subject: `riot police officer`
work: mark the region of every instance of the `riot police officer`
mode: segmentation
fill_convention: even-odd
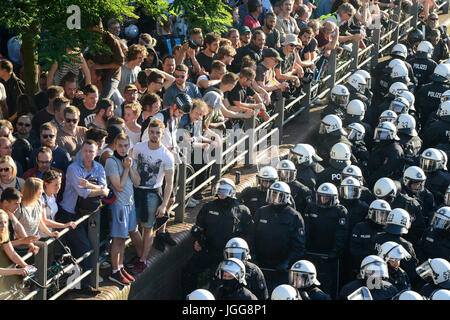
[[[450,183],[450,175],[447,171],[444,164],[445,161],[443,152],[440,152],[439,149],[429,148],[424,150],[420,156],[419,159],[420,166],[427,176],[425,187],[433,193],[435,200],[438,204],[444,202],[444,195],[447,187]]]
[[[327,108],[323,109],[320,116],[322,119],[326,116],[331,114],[336,115],[342,119],[344,119],[345,109],[349,101],[350,93],[346,86],[342,85],[337,85],[332,88],[330,95],[330,100],[328,104]]]
[[[355,225],[360,222],[364,221],[367,216],[369,207],[367,203],[360,200],[361,194],[361,186],[360,181],[353,177],[345,177],[342,181],[339,187],[339,196],[341,204],[347,209],[348,213],[349,236]]]
[[[418,88],[427,83],[431,82],[431,77],[437,65],[437,63],[431,59],[433,51],[433,46],[430,42],[426,41],[421,41],[417,47],[415,57],[408,61],[411,65],[413,69],[415,77],[418,79]]]
[[[359,69],[354,72],[354,74],[356,74],[361,75],[366,81],[366,89],[364,95],[366,97],[367,97],[369,102],[373,101],[372,100],[373,95],[372,88],[372,79],[370,73],[365,70],[361,69]],[[369,103],[368,108],[370,105]]]
[[[404,152],[405,164],[407,165],[411,165],[415,163],[422,147],[422,141],[418,135],[416,128],[416,121],[414,117],[408,114],[403,113],[398,116],[397,121],[397,134],[400,139],[399,142]]]
[[[195,290],[186,296],[186,300],[215,300],[215,298],[213,294],[208,290],[204,289],[197,289]]]
[[[429,226],[424,233],[418,245],[418,255],[421,262],[429,258],[450,257],[450,207],[446,206],[438,209],[434,214]]]
[[[320,283],[317,279],[317,272],[314,264],[307,260],[299,260],[292,265],[289,271],[289,284],[298,290],[302,300],[331,300],[331,297],[323,292],[319,287]]]
[[[284,284],[280,285],[279,285],[272,291],[271,296],[271,300],[302,300],[299,294],[298,290],[290,285]]]
[[[220,285],[214,290],[214,295],[216,298],[216,300],[258,300],[256,296],[249,290],[245,286],[247,285],[245,277],[246,276],[245,267],[242,261],[236,258],[228,258],[220,263],[217,268],[215,276],[220,281]]]
[[[343,254],[347,240],[348,232],[348,224],[347,209],[339,203],[338,196],[338,189],[331,183],[323,183],[317,188],[315,200],[305,209],[305,221],[307,233],[307,249],[310,254],[309,259],[324,273],[324,277],[322,278],[323,290],[332,297],[335,297],[338,284],[339,259]]]
[[[351,100],[348,104],[346,108],[346,112],[345,117],[343,121],[343,126],[347,128],[349,124],[353,123],[357,123],[363,126],[365,130],[366,134],[364,138],[366,145],[370,146],[371,141],[371,137],[373,137],[373,130],[371,125],[363,120],[365,117],[365,106],[363,102],[357,99]]]
[[[400,82],[406,84],[406,87],[407,85],[409,91],[414,93],[416,89],[416,84],[412,82],[410,77],[408,75],[408,71],[407,62],[399,60],[402,62],[398,63],[393,66],[389,75],[389,85],[396,82]]]
[[[254,262],[260,267],[264,274],[269,292],[278,285],[287,282],[287,272],[291,263],[303,257],[306,249],[305,245],[306,241],[305,228],[303,218],[299,212],[292,208],[289,204],[289,200],[291,196],[290,188],[286,183],[279,181],[275,181],[270,187],[267,193],[267,203],[269,204],[258,209],[254,217],[254,224],[249,238],[251,250],[253,253]]]
[[[344,143],[337,143],[330,149],[330,155],[329,166],[324,169],[318,176],[317,181],[319,185],[326,182],[330,182],[339,187],[341,180],[341,173],[343,169],[347,166],[351,164],[351,147]]]
[[[275,168],[268,166],[263,166],[256,175],[257,183],[257,187],[247,187],[239,194],[238,198],[244,205],[248,207],[250,211],[252,216],[253,216],[259,208],[267,204],[266,199],[267,195],[267,191],[270,186],[274,181],[278,180],[278,174]]]
[[[450,263],[446,259],[440,258],[436,258],[432,259],[429,259],[418,266],[416,270],[418,275],[424,280],[428,282],[417,291],[424,296],[430,297],[434,291],[441,289],[450,289],[450,279],[448,275],[450,272]]]
[[[400,266],[402,259],[409,260],[411,257],[407,251],[400,245],[395,242],[391,241],[387,241],[380,246],[378,254],[387,264],[388,267],[389,279],[388,281],[394,285],[399,291],[410,290],[411,286],[408,275]]]
[[[246,283],[245,287],[251,292],[260,300],[267,300],[269,297],[264,275],[259,267],[255,264],[249,261],[251,259],[250,252],[247,242],[244,239],[236,237],[229,240],[225,246],[223,253],[224,255],[224,259],[235,258],[241,260],[245,267],[245,277]],[[220,285],[221,280],[214,276],[210,284],[210,290],[216,290]]]
[[[296,144],[294,148],[290,149],[288,159],[292,161],[296,166],[297,170],[297,174],[296,179],[300,182],[306,186],[311,190],[315,190],[317,179],[317,174],[318,174],[325,169],[313,159],[319,157],[315,153],[314,149],[312,146],[305,144]],[[317,161],[323,160],[321,158]]]
[[[251,227],[252,221],[251,215],[249,209],[236,200],[236,188],[233,181],[227,178],[221,178],[217,183],[215,189],[218,198],[203,205],[197,217],[196,222],[191,231],[194,238],[194,253],[183,270],[183,282],[182,284],[185,295],[197,288],[197,280],[200,273],[211,267],[215,267],[222,260],[223,252],[223,248],[228,240],[237,236],[246,238]]]
[[[353,177],[360,181],[361,187],[361,198],[360,196],[361,201],[365,202],[369,204],[370,203],[374,200],[376,200],[375,196],[372,193],[370,189],[366,187],[366,183],[361,170],[358,166],[354,165],[350,165],[346,167],[345,167],[342,172],[342,180],[346,178],[347,177]]]
[[[364,286],[368,288],[372,296],[373,300],[390,300],[398,293],[398,289],[391,283],[382,279],[388,278],[389,274],[386,262],[381,258],[375,255],[369,255],[362,260],[360,267],[360,271],[356,279],[346,284],[340,291],[340,300],[347,300],[349,295],[358,289]]]
[[[450,101],[443,101],[436,112],[436,121],[429,122],[423,129],[423,144],[425,148],[435,147],[439,144],[448,144],[450,135]]]
[[[326,162],[328,162],[331,148],[337,143],[341,142],[345,143],[351,147],[352,143],[346,138],[347,133],[342,126],[342,121],[337,115],[329,114],[322,119],[319,129],[319,143],[317,147],[317,152],[320,157]]]
[[[407,60],[412,59],[416,53],[416,49],[418,45],[421,41],[425,40],[424,34],[418,29],[412,29],[407,35],[407,39],[405,40],[400,43],[404,44],[407,49]]]
[[[349,100],[351,101],[356,99],[361,101],[363,102],[365,106],[365,110],[369,108],[370,104],[370,100],[365,95],[366,90],[368,85],[366,79],[361,75],[354,73],[348,77],[344,86],[348,89],[349,93]]]
[[[370,153],[367,148],[364,139],[366,137],[365,132],[366,132],[364,126],[359,123],[350,123],[347,127],[349,141],[351,141],[353,145],[351,149],[351,152],[354,156],[361,167],[366,173],[368,176],[367,168],[368,162],[370,158]]]

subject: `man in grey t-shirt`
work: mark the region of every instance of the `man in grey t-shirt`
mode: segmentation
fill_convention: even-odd
[[[129,137],[124,133],[120,133],[114,140],[114,155],[106,160],[105,171],[109,183],[117,199],[110,205],[112,219],[111,224],[111,235],[112,239],[111,250],[111,258],[112,272],[108,279],[122,285],[128,285],[135,279],[123,268],[123,259],[125,248],[125,242],[129,234],[137,250],[142,246],[142,239],[137,227],[133,185],[137,187],[140,183],[140,177],[137,171],[136,164],[131,157],[127,155],[130,143]]]

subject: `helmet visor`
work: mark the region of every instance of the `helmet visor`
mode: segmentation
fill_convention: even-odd
[[[346,106],[348,104],[349,100],[349,95],[334,95],[334,102],[339,105],[342,106]]]
[[[278,170],[279,179],[284,182],[288,183],[294,181],[296,177],[296,171],[294,170]]]
[[[226,183],[217,183],[216,186],[216,194],[218,195],[230,197],[233,197],[235,192],[234,188],[230,185]]]
[[[416,272],[422,279],[426,280],[433,277],[433,271],[429,262],[430,260],[430,259],[424,262],[416,268]]]
[[[348,139],[351,141],[357,141],[362,140],[362,133],[359,131],[355,129],[351,128],[348,132]]]
[[[369,209],[370,215],[371,220],[372,220],[378,224],[382,225],[386,225],[387,221],[387,217],[389,213],[390,212],[386,210],[374,209]]]
[[[322,122],[321,123],[319,129],[319,134],[324,134],[328,133],[328,126]]]
[[[441,214],[436,212],[434,215],[430,224],[433,227],[437,229],[448,230],[450,229],[450,219],[447,217]]]
[[[355,199],[359,199],[361,195],[361,188],[357,186],[350,186],[344,185],[346,186],[340,186],[340,194],[342,198],[350,200]]]
[[[337,196],[326,194],[316,193],[316,202],[319,207],[321,207],[326,208],[331,207],[335,204]]]
[[[405,186],[409,189],[414,193],[416,194],[423,191],[424,190],[425,180],[422,181],[411,179],[407,177],[405,177],[404,180]]]
[[[276,180],[274,179],[272,179],[262,178],[258,176],[257,175],[257,180],[258,190],[265,192],[269,189],[270,185]]]
[[[379,141],[392,140],[392,133],[389,131],[385,130],[381,128],[376,128],[374,134],[374,139],[375,141]]]
[[[289,273],[289,284],[298,289],[310,287],[313,283],[312,282],[312,274],[310,274],[302,272],[295,270],[290,270]]]
[[[445,195],[445,204],[446,206],[450,206],[450,192],[446,192]]]
[[[378,261],[374,261],[366,266],[364,272],[366,278],[372,277],[373,278],[386,278],[389,276],[388,273],[388,269],[386,264],[382,262]]]
[[[391,105],[390,106],[390,110],[394,111],[397,114],[406,113],[408,110],[406,105],[397,101],[392,101]]]
[[[426,172],[432,172],[436,171],[439,167],[439,162],[435,160],[423,158],[424,157],[420,157],[420,167]]]
[[[269,204],[284,204],[288,202],[288,194],[275,190],[269,189],[267,193],[266,202]]]
[[[247,260],[248,252],[246,249],[242,248],[225,248],[224,251],[224,258],[227,259],[232,258],[236,258],[242,261],[243,261]]]
[[[412,257],[411,256],[401,245],[398,245],[393,247],[384,255],[384,259],[387,260],[399,261],[403,259],[408,260]]]

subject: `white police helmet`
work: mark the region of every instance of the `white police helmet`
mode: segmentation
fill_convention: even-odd
[[[289,155],[288,159],[298,164],[304,164],[302,163],[311,164],[313,161],[313,155],[310,149],[306,147],[306,144],[297,144],[294,146],[295,147],[290,149]]]
[[[397,128],[399,133],[403,133],[413,137],[418,135],[417,131],[416,130],[416,121],[414,117],[408,114],[400,114],[397,119]]]
[[[440,168],[439,169],[447,170],[447,166],[448,158],[447,153],[440,149],[436,149],[442,154],[443,160],[440,165]]]
[[[394,96],[398,96],[402,91],[408,91],[408,87],[404,83],[400,82],[395,82],[391,84],[389,88],[389,93]]]
[[[346,177],[346,178],[342,180],[341,184],[339,189],[341,198],[349,200],[358,199],[360,198],[361,194],[361,185],[360,181],[353,177]]]
[[[391,208],[388,202],[384,200],[379,199],[372,201],[372,202],[369,207],[368,212],[368,218],[375,222],[376,223],[382,225],[386,225],[387,216],[391,210]]]
[[[231,274],[240,284],[247,285],[245,278],[245,266],[242,261],[236,258],[230,258],[221,262],[218,267],[216,271],[216,277],[219,279],[223,279],[223,275],[225,271]]]
[[[432,148],[428,148],[421,153],[420,158],[420,166],[424,171],[425,172],[433,172],[437,170],[442,168],[445,160],[443,155],[438,149]]]
[[[383,259],[376,255],[369,255],[362,260],[360,267],[360,272],[359,276],[361,279],[376,278],[388,278],[389,274],[388,273],[388,268],[386,263]]]
[[[259,172],[256,175],[257,182],[257,186],[258,190],[265,192],[267,191],[269,187],[274,181],[278,180],[278,173],[276,169],[270,166],[265,166],[261,168],[260,168]]]
[[[330,161],[331,161],[339,168],[337,169],[342,169],[351,164],[351,150],[350,146],[344,143],[340,142],[333,145],[330,151]]]
[[[271,300],[302,300],[299,294],[298,290],[290,285],[284,284],[280,285],[278,285],[272,292],[271,296]]]
[[[444,203],[446,206],[450,206],[450,184],[447,188],[445,195]]]
[[[390,110],[385,110],[380,114],[379,119],[379,123],[386,122],[388,122],[395,123],[398,117],[396,113],[394,111]]]
[[[431,58],[434,48],[432,44],[428,41],[421,41],[417,47],[416,50],[416,57],[421,58]]]
[[[400,65],[406,66],[403,60],[397,58],[393,58],[395,59],[390,60],[388,64],[388,67],[391,71],[392,73],[392,70],[395,66]]]
[[[133,24],[128,25],[130,26],[125,27],[124,31],[125,33],[126,38],[130,39],[134,39],[138,36],[139,32],[139,28],[135,25]]]
[[[409,109],[410,105],[409,101],[406,98],[399,96],[392,100],[388,109],[394,111],[397,115],[400,114],[407,113]]]
[[[345,179],[345,177],[353,177],[359,180],[361,184],[363,181],[363,177],[361,169],[358,166],[354,165],[348,165],[350,166],[346,166],[342,171],[341,178],[342,176],[341,180]]]
[[[415,98],[414,94],[409,91],[401,91],[398,96],[402,97],[407,99],[409,103],[409,109],[415,111],[414,102],[415,104]]]
[[[365,130],[364,126],[359,123],[352,123],[347,126],[348,138],[351,141],[362,141],[364,138],[365,134]]]
[[[319,156],[317,154],[315,149],[312,145],[308,144],[304,144],[305,148],[309,149],[310,150],[312,155],[313,161],[318,162],[320,162],[324,160]]]
[[[423,191],[424,189],[424,185],[426,180],[426,176],[424,172],[420,167],[416,166],[410,166],[404,171],[403,176],[403,182],[404,186],[416,194]]]
[[[442,258],[435,258],[433,259],[429,259],[421,264],[416,269],[417,274],[424,280],[432,279],[433,283],[445,289],[450,289],[450,263],[446,260]]]
[[[326,208],[332,207],[339,203],[338,198],[338,191],[335,185],[327,182],[328,183],[323,183],[317,188],[316,195],[316,202],[317,206],[321,207]]]
[[[399,235],[408,233],[408,231],[411,225],[411,219],[409,213],[405,210],[401,208],[395,208],[389,213],[387,218],[386,223],[385,231],[389,233]]]
[[[446,206],[439,208],[434,214],[432,219],[429,225],[436,229],[446,230],[450,230],[450,207]]]
[[[231,198],[235,198],[236,196],[236,188],[235,184],[231,179],[227,178],[222,178],[216,183],[215,190],[215,194],[218,195],[226,196]]]
[[[379,125],[375,128],[374,135],[374,141],[376,142],[390,140],[394,140],[399,141],[400,139],[397,134],[397,128],[394,124],[394,123],[386,121],[384,121],[379,123]]]
[[[288,204],[290,199],[291,193],[290,187],[287,183],[280,181],[275,181],[269,188],[267,192],[266,201],[269,204]]]
[[[436,113],[437,116],[441,119],[446,120],[450,120],[450,101],[444,101],[443,103],[442,101]]]
[[[408,54],[407,47],[403,44],[397,44],[393,46],[391,50],[391,55],[395,55],[400,56],[405,59],[406,59]]]
[[[249,259],[251,259],[249,251],[249,247],[247,243],[244,239],[238,237],[234,237],[227,242],[224,249],[224,258],[227,259],[232,258],[236,258],[242,261],[246,261]]]
[[[371,77],[370,73],[365,70],[360,69],[358,70],[357,70],[353,73],[356,74],[360,75],[366,80],[366,84],[369,89],[371,88]]]
[[[215,300],[215,298],[213,294],[209,291],[205,289],[197,289],[195,290],[186,296],[186,300]]]
[[[433,291],[433,292],[430,296],[430,300],[450,300],[450,290],[444,289],[440,289]]]
[[[443,94],[442,92],[441,99],[441,104],[446,101],[450,100],[450,89],[448,90],[446,90]]]
[[[289,183],[295,180],[296,178],[297,170],[293,162],[289,160],[281,160],[277,165],[277,170],[279,178],[279,180],[284,182]]]
[[[448,64],[440,64],[436,66],[433,73],[431,77],[432,80],[438,82],[448,82],[450,77],[450,65]]]
[[[378,256],[380,256],[383,260],[387,262],[390,260],[399,261],[403,259],[407,260],[411,259],[411,256],[406,249],[403,248],[403,246],[393,241],[388,241],[384,243],[378,248]]]
[[[351,116],[359,117],[360,121],[361,120],[364,118],[365,112],[365,106],[363,102],[361,100],[357,99],[352,99],[348,104],[346,108],[346,113]]]
[[[348,104],[350,92],[349,91],[344,85],[336,85],[332,88],[330,96],[331,100],[332,101],[334,102],[338,105],[344,107]]]
[[[425,300],[423,296],[416,292],[411,290],[405,290],[401,292],[394,297],[393,300]]]
[[[311,287],[313,285],[320,285],[320,283],[317,279],[317,272],[314,264],[307,260],[299,260],[292,265],[289,271],[289,284],[294,287],[300,289]]]
[[[346,135],[345,131],[342,127],[342,121],[338,116],[333,114],[329,114],[324,117],[321,121],[321,123],[319,129],[319,134],[325,134],[336,133],[342,135]]]
[[[346,81],[351,86],[358,92],[364,94],[366,89],[367,85],[365,78],[360,75],[356,74],[353,74],[349,76]]]
[[[397,195],[397,187],[395,183],[392,179],[385,177],[381,177],[383,178],[378,179],[374,185],[373,190],[374,195],[379,199],[389,199],[386,201],[390,202],[394,200],[396,195]]]
[[[408,68],[403,64],[396,64],[392,69],[391,74],[390,72],[390,77],[394,79],[395,78],[404,78],[408,76]]]

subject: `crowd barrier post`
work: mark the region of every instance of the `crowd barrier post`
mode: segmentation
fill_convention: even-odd
[[[375,69],[375,68],[378,63],[379,56],[380,40],[381,29],[379,28],[377,28],[372,30],[373,38],[373,42],[374,46],[372,47],[371,54],[372,58],[371,63],[371,69]],[[372,81],[372,85],[374,84]]]
[[[301,102],[301,107],[305,108],[301,115],[300,120],[303,123],[309,123],[310,119],[311,96],[311,82],[309,82],[304,85],[303,86],[303,91],[305,92],[305,96],[301,99],[300,104]]]
[[[186,164],[184,163],[180,163],[178,167],[179,172],[178,175],[179,184],[178,182],[179,189],[176,193],[176,203],[178,203],[178,205],[175,210],[175,222],[178,223],[183,223],[184,221],[185,205],[186,197],[185,199],[186,193]],[[175,188],[178,186],[174,186]]]
[[[281,140],[283,132],[284,115],[285,99],[282,94],[281,90],[277,90],[272,93],[276,95],[276,100],[274,104],[274,113],[279,115],[278,116],[278,117],[274,119],[274,126],[279,129],[279,136]]]
[[[401,1],[398,6],[394,9],[394,15],[396,22],[397,20],[395,28],[394,37],[393,42],[394,40],[394,45],[398,43],[400,30],[401,16],[402,11],[401,10]]]
[[[448,14],[449,10],[450,0],[447,0],[445,5],[444,5],[442,9],[444,14]]]
[[[255,141],[255,134],[254,130],[256,126],[256,111],[255,113],[252,117],[245,119],[244,120],[243,128],[245,136],[246,135],[248,135],[248,139],[246,139],[245,144],[245,150],[249,150],[248,151],[245,157],[245,165],[249,165],[253,163],[254,149],[253,145]]]
[[[93,249],[92,254],[86,258],[90,259],[92,270],[90,277],[90,284],[93,288],[98,289],[99,279],[99,261],[100,239],[100,211],[92,214],[91,215],[88,220],[88,234],[89,240]]]
[[[48,246],[46,242],[40,241],[35,242],[39,246],[39,251],[35,258],[35,262],[37,269],[35,273],[35,281],[43,286],[37,293],[35,297],[39,300],[47,300],[47,289],[45,288],[47,283],[48,255]]]
[[[331,76],[330,77],[328,80],[327,84],[328,88],[333,88],[335,84],[336,78],[336,53],[336,49],[335,49],[333,50],[332,50],[328,59],[327,71],[327,75]]]
[[[352,71],[356,71],[358,69],[359,57],[359,42],[354,40],[352,42],[352,55],[351,53],[352,61],[350,67]]]
[[[412,13],[413,18],[411,22],[411,26],[414,28],[416,28],[418,23],[418,2],[416,1],[413,2]]]

